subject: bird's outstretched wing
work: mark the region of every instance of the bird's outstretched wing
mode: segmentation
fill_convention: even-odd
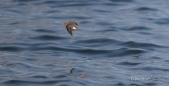
[[[73,36],[72,31],[71,27],[66,26],[66,28],[68,32],[72,37],[72,34]]]

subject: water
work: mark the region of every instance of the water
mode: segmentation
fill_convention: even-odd
[[[168,78],[169,74],[168,64],[169,64],[168,54],[169,48],[169,39],[168,41],[169,33],[169,1],[167,0],[92,0],[38,0],[1,0],[0,7],[0,81],[0,85],[3,86],[168,86],[169,82]],[[69,21],[74,21],[78,23],[79,31],[73,31],[73,36],[70,36],[66,30],[63,23]],[[72,74],[69,72],[73,68]]]

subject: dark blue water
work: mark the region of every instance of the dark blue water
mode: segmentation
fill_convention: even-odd
[[[0,86],[168,86],[169,82],[169,39],[169,0],[0,0]],[[68,21],[74,21],[78,23],[79,31],[73,31],[73,36],[69,35],[63,23]],[[73,68],[72,73],[69,71]]]

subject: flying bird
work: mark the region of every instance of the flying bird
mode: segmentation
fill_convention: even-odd
[[[70,21],[68,22],[64,22],[64,26],[65,25],[68,32],[71,36],[73,35],[72,31],[74,30],[78,31],[76,30],[80,30],[75,26],[78,25],[76,22]]]

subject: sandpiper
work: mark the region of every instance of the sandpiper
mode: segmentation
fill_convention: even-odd
[[[72,30],[77,30],[75,31],[80,30],[75,26],[78,25],[76,22],[70,21],[68,22],[64,22],[64,26],[65,25],[68,32],[71,36],[73,35],[72,32]]]

